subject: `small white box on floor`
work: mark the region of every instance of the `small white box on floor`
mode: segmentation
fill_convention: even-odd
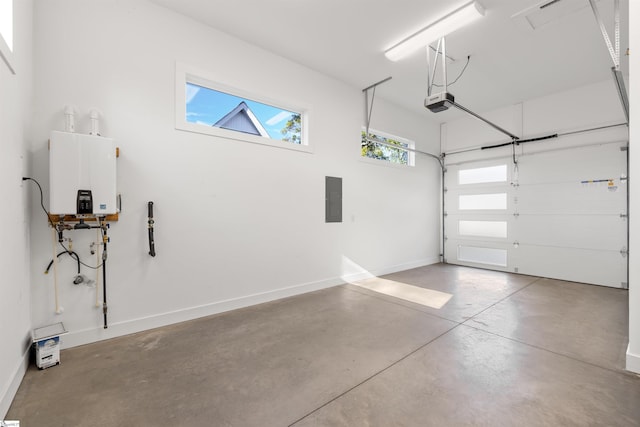
[[[56,365],[60,363],[60,336],[68,332],[64,327],[63,323],[61,322],[55,324],[39,328],[33,329],[32,338],[35,349],[36,366],[40,369],[44,369]]]

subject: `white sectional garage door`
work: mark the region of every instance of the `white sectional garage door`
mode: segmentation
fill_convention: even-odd
[[[514,168],[513,158],[508,158],[448,164],[445,176],[445,259],[448,263],[472,266],[620,288],[627,287],[627,143],[609,143],[583,147],[562,149],[517,156],[518,167]]]

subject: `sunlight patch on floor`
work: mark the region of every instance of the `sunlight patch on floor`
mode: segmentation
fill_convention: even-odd
[[[374,277],[357,281],[350,281],[351,284],[357,286],[373,291],[390,296],[437,309],[441,308],[450,300],[453,295],[448,293],[437,291],[377,277]]]

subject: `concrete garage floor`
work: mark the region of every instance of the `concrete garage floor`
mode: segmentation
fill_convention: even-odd
[[[42,371],[30,367],[6,418],[20,420],[23,426],[310,426],[438,426],[483,425],[560,426],[583,425],[640,426],[640,377],[623,371],[627,337],[627,291],[447,265],[435,265],[388,275],[386,279],[451,294],[449,302],[439,309],[391,297],[350,284],[63,351],[61,365]]]

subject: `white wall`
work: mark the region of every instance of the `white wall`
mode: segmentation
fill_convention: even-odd
[[[14,6],[14,51],[12,64],[16,71],[14,76],[0,60],[0,141],[2,148],[0,159],[0,198],[2,205],[0,212],[0,296],[0,420],[4,418],[26,369],[30,342],[30,294],[28,193],[34,190],[34,186],[20,179],[27,174],[29,129],[31,114],[32,84],[32,1],[15,1]]]
[[[76,130],[88,132],[87,110],[95,106],[103,112],[102,134],[116,139],[121,152],[118,162],[118,185],[123,197],[123,211],[112,229],[107,262],[110,329],[103,330],[101,310],[95,307],[95,290],[70,284],[76,264],[61,256],[59,282],[62,315],[54,315],[53,276],[41,274],[52,256],[51,234],[43,213],[34,210],[32,225],[32,318],[34,327],[61,320],[71,332],[62,343],[66,347],[337,284],[343,276],[367,271],[383,273],[439,261],[438,217],[439,169],[433,160],[418,157],[415,168],[397,168],[369,163],[359,158],[360,129],[364,122],[363,96],[359,88],[353,88],[143,0],[119,1],[50,0],[35,3],[35,107],[33,171],[48,193],[48,132],[63,129],[62,107],[74,103],[81,112]],[[174,113],[175,61],[200,68],[242,88],[311,108],[310,138],[314,151],[313,155],[175,130]],[[440,127],[396,107],[377,101],[371,127],[415,140],[421,150],[438,151]],[[324,224],[324,176],[343,176],[344,203],[343,224]],[[149,199],[155,202],[157,258],[147,255],[146,207]],[[90,264],[89,244],[95,232],[78,231],[66,233],[74,239],[73,249]]]
[[[624,123],[625,119],[612,78],[605,81],[526,101],[522,103],[487,112],[481,112],[482,116],[507,130],[524,139],[556,133],[560,133]],[[448,152],[470,148],[510,142],[510,138],[500,133],[484,123],[470,116],[465,115],[445,124],[443,132],[443,151]],[[627,141],[628,132],[626,125],[597,131],[567,136],[545,142],[535,142],[520,146],[519,151],[524,149],[528,152],[539,150],[547,150],[551,147],[560,145],[564,146],[612,141]],[[513,148],[509,147],[473,152],[466,154],[456,154],[448,157],[448,162],[456,162],[480,158],[510,155]]]
[[[640,3],[631,1],[629,5],[630,26],[630,51],[634,53],[630,55],[630,73],[631,79],[629,87],[630,95],[630,192],[630,268],[629,313],[629,346],[627,352],[627,369],[635,372],[640,373],[640,146],[640,95]]]

